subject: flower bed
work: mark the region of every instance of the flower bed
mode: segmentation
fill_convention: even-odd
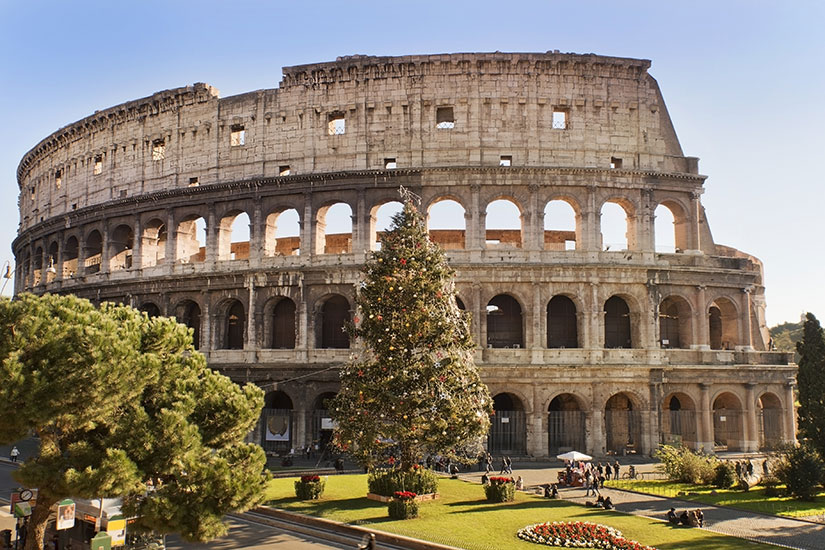
[[[416,498],[416,493],[408,491],[396,491],[388,504],[388,511],[390,519],[408,519],[418,517],[419,508]]]
[[[555,522],[530,525],[519,530],[517,534],[519,538],[531,542],[548,546],[594,548],[606,550],[655,550],[657,549],[624,538],[621,532],[608,526],[586,522]]]
[[[515,500],[515,480],[511,477],[500,477],[494,476],[489,478],[489,485],[485,485],[484,488],[487,500],[493,502],[509,502]]]
[[[300,500],[310,500],[319,499],[323,493],[325,486],[325,482],[317,475],[303,475],[300,480],[294,483],[296,495]]]

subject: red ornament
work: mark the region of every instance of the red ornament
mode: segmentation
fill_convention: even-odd
[[[403,258],[399,260],[401,265],[406,265],[407,261],[407,260]]]
[[[361,377],[363,376],[363,370],[359,369],[358,372],[358,376]]]

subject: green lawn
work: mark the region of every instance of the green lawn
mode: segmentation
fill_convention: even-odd
[[[323,498],[317,501],[298,501],[294,495],[294,478],[274,479],[270,484],[267,494],[269,505],[281,509],[358,525],[369,525],[380,530],[473,550],[525,550],[539,546],[517,539],[516,531],[526,525],[548,521],[593,521],[619,529],[626,537],[663,550],[706,550],[763,549],[767,546],[690,528],[672,527],[662,522],[615,512],[599,511],[562,501],[546,499],[519,492],[515,502],[502,504],[486,503],[481,486],[457,480],[441,479],[439,489],[441,499],[420,504],[420,518],[406,521],[389,521],[386,505],[366,499],[366,475],[329,476]]]
[[[785,496],[770,497],[765,495],[765,489],[758,486],[746,492],[737,490],[728,489],[724,490],[709,486],[694,485],[663,480],[644,480],[640,481],[621,480],[606,482],[605,486],[626,489],[661,496],[674,497],[699,502],[724,506],[729,506],[766,514],[799,517],[821,515],[825,514],[825,491],[820,492],[813,501],[801,501]],[[783,487],[779,487],[781,495]],[[685,494],[679,495],[680,491]]]

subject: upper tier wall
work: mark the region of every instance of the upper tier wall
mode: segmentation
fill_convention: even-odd
[[[650,61],[574,54],[500,54],[496,53],[393,57],[346,57],[335,62],[284,68],[282,87],[219,99],[217,90],[205,84],[173,89],[98,112],[52,134],[27,153],[19,165],[21,231],[45,219],[114,199],[175,188],[278,175],[288,168],[290,174],[384,168],[390,158],[402,167],[499,165],[505,155],[514,166],[608,167],[618,159],[622,168],[674,173],[697,173],[696,159],[683,156],[656,81],[647,73]],[[335,117],[344,117],[343,133],[329,124]],[[452,113],[452,124],[435,127]]]

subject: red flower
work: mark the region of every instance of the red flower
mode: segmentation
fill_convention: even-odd
[[[417,495],[416,493],[409,491],[398,491],[394,492],[394,499],[405,501],[406,500],[413,500]]]
[[[312,483],[320,481],[320,477],[317,475],[305,475],[301,476],[301,482],[305,483],[309,483],[312,482]]]

